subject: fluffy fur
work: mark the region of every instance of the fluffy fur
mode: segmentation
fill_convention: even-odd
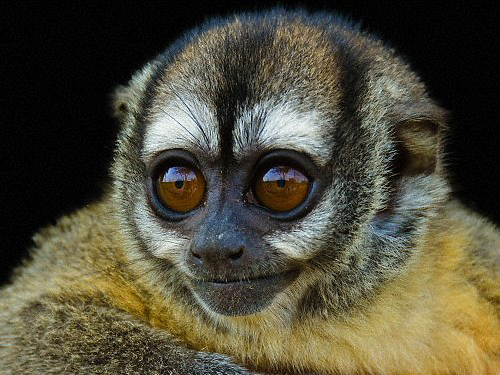
[[[343,20],[332,15],[276,10],[264,13],[244,14],[211,21],[187,34],[131,78],[128,86],[117,89],[114,110],[122,125],[111,171],[114,183],[100,201],[67,217],[36,235],[32,258],[16,272],[13,282],[0,291],[0,364],[5,373],[78,373],[241,374],[260,373],[400,375],[500,374],[500,232],[491,224],[452,199],[441,160],[444,112],[432,102],[419,79],[389,47]],[[210,189],[233,190],[232,175],[252,176],[252,166],[269,151],[286,149],[302,155],[313,164],[319,192],[302,215],[285,220],[267,217],[266,226],[244,217],[249,202],[236,194],[236,210],[228,211],[224,196],[208,191],[205,204],[196,212],[222,211],[216,226],[209,227],[198,213],[173,223],[157,214],[148,200],[147,178],[156,157],[168,149],[183,149],[198,159]],[[301,273],[262,310],[246,315],[228,316],[215,311],[191,288],[192,271],[185,262],[186,252],[197,238],[220,235],[242,227],[253,235],[266,256],[236,277],[244,279],[277,273],[292,263]]]

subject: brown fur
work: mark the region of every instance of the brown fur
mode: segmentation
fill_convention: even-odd
[[[113,169],[113,187],[100,201],[65,217],[36,235],[32,258],[17,270],[12,282],[0,291],[0,365],[6,374],[28,373],[235,374],[267,373],[381,375],[495,375],[500,373],[500,232],[496,227],[450,198],[441,160],[441,141],[445,115],[428,97],[417,76],[379,41],[338,22],[320,29],[301,15],[289,13],[262,19],[253,16],[235,17],[192,38],[171,58],[157,58],[134,76],[128,87],[119,87],[114,109],[122,124]],[[303,265],[302,273],[278,303],[259,313],[237,316],[218,316],[205,312],[192,297],[183,274],[176,266],[184,260],[181,249],[165,255],[169,262],[160,263],[149,245],[166,232],[169,240],[193,236],[199,223],[180,229],[149,214],[144,183],[145,167],[155,155],[143,155],[144,131],[166,104],[185,92],[197,93],[208,109],[214,107],[214,93],[224,85],[227,73],[247,63],[244,56],[256,35],[258,28],[274,30],[269,48],[255,51],[256,77],[251,98],[245,98],[244,108],[282,95],[302,111],[317,109],[336,128],[325,136],[325,150],[333,153],[329,137],[336,130],[335,154],[311,156],[331,177],[318,204],[335,204],[335,210],[307,215],[283,230],[279,225],[257,237],[274,235],[277,243],[289,245],[289,253],[269,247],[273,256],[285,258],[292,253]],[[223,158],[218,149],[206,149],[201,157]],[[242,155],[268,151],[253,144]],[[365,71],[360,83],[349,80],[359,70]],[[403,156],[400,168],[390,169],[397,159],[394,155]],[[317,233],[314,228],[327,222],[328,231]],[[339,45],[334,45],[326,35],[334,35]],[[357,83],[365,90],[357,93]]]

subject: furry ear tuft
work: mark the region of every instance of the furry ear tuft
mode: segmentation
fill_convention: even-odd
[[[126,114],[129,110],[129,104],[132,99],[129,88],[122,85],[117,86],[112,95],[111,103],[113,116],[118,119],[124,118]]]
[[[135,114],[140,111],[140,104],[149,81],[154,73],[155,66],[152,62],[143,67],[143,69],[135,73],[130,80],[127,85],[121,85],[117,86],[112,95],[111,104],[112,112],[114,117],[122,121],[130,113]]]
[[[398,172],[402,175],[408,175],[429,174],[435,171],[437,165],[440,139],[440,128],[439,123],[430,119],[411,119],[400,122],[396,128],[396,142],[398,149]]]

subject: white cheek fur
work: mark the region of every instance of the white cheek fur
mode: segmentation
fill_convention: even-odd
[[[134,213],[134,218],[141,237],[147,240],[149,253],[158,258],[167,260],[175,264],[182,264],[183,253],[189,243],[189,238],[184,237],[174,230],[168,229],[161,225],[159,219],[145,202],[136,206]]]
[[[296,224],[292,229],[286,232],[274,232],[264,238],[269,245],[286,256],[296,260],[305,261],[314,256],[314,251],[322,242],[327,240],[327,227],[328,219],[333,211],[333,199],[334,189],[331,188],[325,192],[323,200],[319,202],[313,210],[300,220]]]

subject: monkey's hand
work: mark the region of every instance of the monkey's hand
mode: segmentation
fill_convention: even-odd
[[[228,356],[212,353],[198,352],[182,346],[177,340],[167,333],[133,320],[130,316],[103,304],[97,306],[94,301],[47,298],[43,300],[29,304],[17,315],[11,318],[5,327],[7,340],[0,343],[0,365],[3,374],[137,374],[206,375],[254,375],[256,374],[233,363]]]

